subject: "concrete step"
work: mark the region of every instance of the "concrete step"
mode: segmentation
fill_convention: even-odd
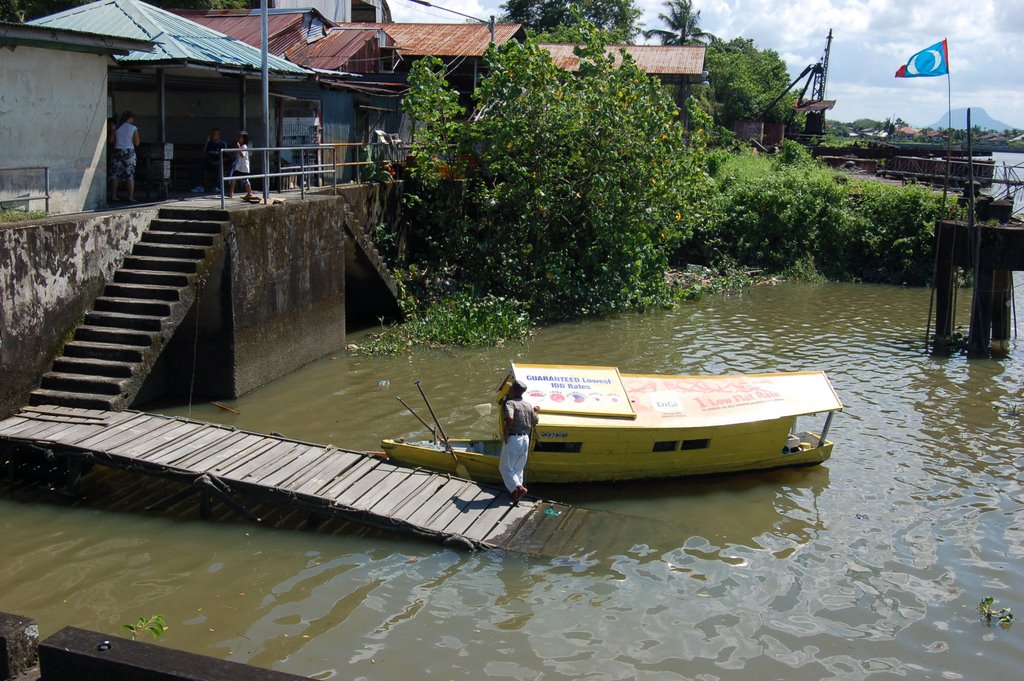
[[[34,406],[45,405],[53,405],[89,409],[110,410],[114,408],[115,398],[110,396],[96,395],[45,389],[36,389],[29,395],[29,404]]]
[[[120,283],[127,283],[179,287],[189,286],[190,280],[188,275],[182,273],[131,269],[121,269],[114,273],[114,281]]]
[[[121,344],[90,341],[74,340],[64,346],[64,355],[68,357],[95,359],[117,362],[138,363],[143,361],[144,348],[138,346]]]
[[[169,272],[175,272],[193,274],[198,271],[198,265],[196,261],[190,260],[171,259],[143,256],[132,255],[125,258],[123,266],[129,269],[138,270],[151,270]]]
[[[53,370],[62,373],[82,374],[115,378],[128,378],[132,376],[134,365],[130,363],[97,359],[62,356],[54,360]]]
[[[187,232],[217,235],[222,233],[225,227],[223,222],[215,221],[162,219],[158,218],[150,222],[149,230],[156,232],[169,232],[180,233]]]
[[[172,219],[197,221],[215,221],[222,222],[230,219],[230,214],[227,210],[211,208],[199,209],[164,207],[159,210],[158,217],[162,219]]]
[[[116,396],[122,393],[121,380],[113,378],[100,376],[51,371],[43,375],[41,385],[43,389],[58,391]]]
[[[138,332],[125,329],[117,329],[98,326],[82,325],[77,328],[74,337],[76,341],[83,341],[136,347],[141,349],[152,345],[155,334],[143,332]]]
[[[143,284],[133,284],[114,283],[105,285],[104,296],[111,297],[129,298],[176,302],[180,299],[180,290],[175,287],[159,286]]]
[[[168,258],[176,258],[190,260],[202,260],[206,255],[206,249],[202,247],[191,246],[187,245],[142,243],[136,243],[132,251],[132,255]]]
[[[170,303],[163,301],[144,300],[124,297],[112,297],[104,295],[96,299],[94,303],[94,309],[98,311],[104,311],[151,316],[168,316],[172,312]]]
[[[139,331],[145,331],[158,332],[162,330],[164,317],[120,313],[94,310],[89,310],[85,316],[85,323],[92,326],[98,326]]]
[[[147,231],[142,236],[141,241],[148,243],[191,245],[205,247],[210,247],[215,243],[216,236],[212,234],[189,232],[153,231]]]

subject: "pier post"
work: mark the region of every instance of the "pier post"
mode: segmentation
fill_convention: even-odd
[[[35,620],[30,618],[8,613],[0,612],[0,679],[15,678],[35,665],[38,657],[38,626]]]
[[[1011,307],[1013,295],[1010,272],[1006,270],[994,270],[993,275],[993,289],[991,299],[992,341],[992,352],[1005,355],[1009,348],[1009,343],[1012,333]]]
[[[973,355],[989,355],[991,347],[991,340],[993,336],[993,290],[994,270],[986,264],[979,264],[977,269],[975,289],[973,293],[970,324],[970,340],[968,352]]]
[[[954,226],[949,223],[939,223],[936,227],[936,266],[934,276],[934,281],[936,297],[936,311],[934,337],[940,339],[949,337],[953,330],[954,295],[955,291],[954,281],[955,267],[953,263],[952,253],[956,235]]]

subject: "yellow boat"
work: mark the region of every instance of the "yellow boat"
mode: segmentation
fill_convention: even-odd
[[[615,367],[513,364],[496,392],[499,406],[515,379],[528,385],[524,399],[540,408],[539,422],[531,438],[526,475],[527,483],[569,483],[694,476],[818,464],[829,458],[834,444],[826,439],[834,414],[844,408],[824,371],[712,376],[676,376],[621,374]],[[505,424],[498,409],[498,436],[480,440],[450,439],[447,447],[443,441],[384,440],[381,446],[389,459],[411,466],[427,468],[485,482],[501,482],[498,465]],[[826,413],[825,421],[819,433],[795,431],[798,417]]]

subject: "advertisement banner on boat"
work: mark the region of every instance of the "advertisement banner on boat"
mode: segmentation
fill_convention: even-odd
[[[564,365],[514,365],[512,367],[512,376],[526,384],[527,390],[524,398],[545,412],[631,418],[635,415],[617,368],[613,367],[580,367]]]
[[[695,427],[767,420],[841,409],[842,405],[824,372],[802,373],[689,377],[649,376],[623,376],[623,381],[639,420],[650,425]]]

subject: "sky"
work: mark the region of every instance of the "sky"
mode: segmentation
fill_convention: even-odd
[[[758,47],[775,49],[786,62],[793,77],[821,58],[829,28],[833,33],[826,97],[838,101],[828,118],[848,122],[861,118],[883,119],[896,116],[919,128],[936,123],[945,113],[947,104],[947,79],[943,77],[896,79],[893,74],[915,53],[943,39],[948,39],[952,108],[984,108],[988,115],[1013,127],[1024,128],[1024,0],[787,0],[695,0],[703,29],[725,40],[740,36],[753,39]],[[485,19],[491,14],[500,15],[501,0],[430,0],[436,7],[424,7],[405,0],[388,0],[395,22],[457,22],[463,19],[438,8],[446,7]],[[637,0],[645,28],[658,27],[662,0]]]

